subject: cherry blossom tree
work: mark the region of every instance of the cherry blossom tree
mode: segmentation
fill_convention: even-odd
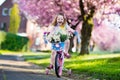
[[[70,19],[70,23],[73,27],[74,28],[78,26],[80,21],[82,20],[83,24],[82,22],[81,38],[82,40],[81,45],[81,50],[80,54],[89,54],[88,45],[89,47],[89,42],[91,38],[91,36],[92,30],[99,26],[106,17],[104,16],[109,16],[111,14],[116,14],[120,15],[120,1],[118,0],[19,0],[18,4],[19,4],[20,9],[26,16],[29,20],[31,18],[36,20],[41,26],[48,26],[52,21],[54,17],[57,13],[61,12],[65,13],[66,16],[69,22]]]
[[[83,23],[81,33],[81,40],[82,38],[81,46],[82,44],[81,48],[81,52],[79,53],[84,54],[89,54],[88,48],[87,47],[89,46],[89,42],[91,38],[91,33],[93,29],[92,30],[93,26],[94,26],[94,31],[96,26],[97,28],[98,26],[99,25],[93,25],[93,23],[96,24],[101,24],[104,19],[105,19],[107,18],[102,16],[109,16],[109,14],[119,14],[120,5],[119,7],[120,1],[116,0],[79,0],[79,4],[82,17],[83,21]],[[100,21],[93,22],[93,19],[96,19]],[[112,40],[111,38],[111,42],[112,44]],[[103,33],[102,33],[103,35],[105,34]],[[106,46],[106,44],[103,45]],[[101,25],[104,26],[106,25]],[[95,35],[97,32],[94,34]],[[109,44],[108,46],[110,46]]]
[[[29,18],[35,18],[40,25],[43,26],[48,26],[52,21],[56,14],[57,14],[60,12],[66,13],[65,14],[67,18],[71,18],[73,19],[77,17],[79,14],[80,16],[79,8],[78,4],[79,5],[77,0],[19,0],[19,6],[21,11]],[[75,15],[70,15],[73,14]]]

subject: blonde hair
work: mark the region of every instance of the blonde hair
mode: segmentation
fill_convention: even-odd
[[[61,25],[64,26],[65,25],[67,21],[65,15],[62,13],[60,13],[56,15],[51,25],[56,26],[57,24],[57,19],[58,15],[59,15],[63,16],[64,20],[63,24]]]

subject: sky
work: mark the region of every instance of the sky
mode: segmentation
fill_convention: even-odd
[[[0,0],[0,6],[4,1],[6,0]]]

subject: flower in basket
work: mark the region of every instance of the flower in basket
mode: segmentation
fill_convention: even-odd
[[[54,32],[51,32],[47,37],[48,41],[52,43],[63,42],[69,38],[69,36],[67,32],[63,30],[58,30]]]

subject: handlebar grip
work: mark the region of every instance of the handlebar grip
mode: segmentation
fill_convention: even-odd
[[[51,32],[44,32],[43,36],[44,40],[44,43],[47,44],[48,44],[47,35]]]

